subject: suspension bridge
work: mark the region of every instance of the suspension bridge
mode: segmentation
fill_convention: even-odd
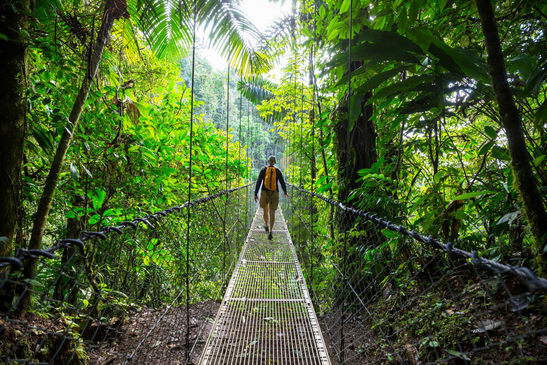
[[[77,239],[62,239],[44,251],[19,250],[15,257],[0,259],[3,268],[1,286],[0,357],[4,363],[56,364],[321,364],[530,363],[546,361],[545,280],[534,275],[530,270],[487,260],[385,220],[292,185],[276,216],[273,241],[269,241],[262,227],[261,215],[252,198],[249,184],[118,224],[98,232],[85,232]],[[25,261],[36,260],[38,269],[33,278],[23,278],[20,269]],[[25,316],[17,311],[23,297],[30,296],[31,307]]]
[[[273,231],[274,239],[270,242],[264,232],[261,207],[259,208],[252,223],[250,231],[229,284],[200,364],[269,364],[274,362],[292,364],[330,364],[326,349],[307,287],[283,215],[279,209],[276,213],[276,223]]]

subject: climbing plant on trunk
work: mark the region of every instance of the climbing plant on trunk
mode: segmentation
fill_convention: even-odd
[[[491,0],[476,0],[476,4],[480,17],[482,30],[484,34],[486,48],[488,53],[488,65],[503,127],[506,132],[513,174],[534,239],[534,246],[537,263],[543,274],[547,273],[547,252],[544,251],[545,241],[547,237],[547,215],[531,168],[529,154],[524,135],[520,113],[516,106],[509,86],[503,53],[500,42],[499,33]]]

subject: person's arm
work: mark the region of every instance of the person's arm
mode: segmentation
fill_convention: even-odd
[[[277,169],[279,173],[279,177],[278,179],[281,186],[283,190],[285,195],[287,196],[287,190],[283,175],[280,169]]]
[[[255,187],[255,197],[258,196],[258,192],[260,188],[262,180],[264,179],[265,175],[265,170],[264,168],[260,171]]]

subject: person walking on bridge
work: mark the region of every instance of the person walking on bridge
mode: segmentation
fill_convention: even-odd
[[[260,201],[259,205],[263,209],[264,219],[264,228],[266,232],[269,232],[268,239],[272,241],[273,237],[272,233],[275,220],[275,211],[277,210],[279,203],[279,184],[282,188],[285,196],[288,198],[287,190],[281,170],[273,165],[277,163],[275,155],[268,158],[268,165],[262,168],[258,177],[255,188],[255,202],[258,201],[258,192],[261,187]],[[268,227],[268,220],[270,224]]]

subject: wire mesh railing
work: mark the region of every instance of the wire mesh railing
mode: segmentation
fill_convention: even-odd
[[[455,248],[451,243],[445,245],[430,237],[426,237],[378,217],[352,208],[289,184],[290,198],[283,202],[286,217],[323,332],[333,364],[428,364],[443,363],[456,364],[545,363],[547,359],[547,308],[545,304],[546,280],[536,276],[528,269],[504,265]]]
[[[197,363],[219,306],[219,300],[222,296],[250,226],[256,207],[249,184],[159,212],[97,232],[84,232],[80,238],[59,240],[53,247],[40,251],[19,250],[13,258],[0,258],[0,360],[4,363],[56,364],[115,364],[136,363],[159,364],[182,364]],[[36,261],[37,271],[30,277],[26,277],[21,269],[23,262]],[[190,239],[188,252],[186,242],[188,212],[190,215]],[[31,300],[27,312],[20,313],[24,297]]]

